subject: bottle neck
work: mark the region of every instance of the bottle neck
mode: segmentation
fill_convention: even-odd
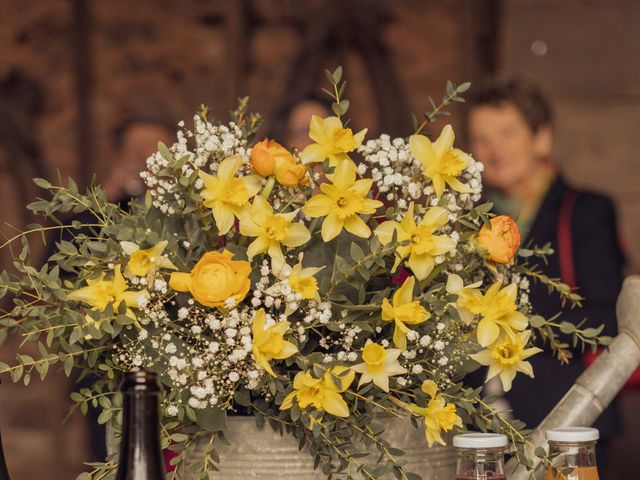
[[[457,469],[456,480],[504,480],[504,448],[457,448]]]
[[[164,469],[164,460],[160,444],[159,419],[159,392],[155,389],[150,389],[143,385],[136,385],[128,387],[123,393],[123,423],[119,465],[116,480],[160,480],[165,478]]]
[[[595,442],[557,442],[549,441],[549,453],[553,466],[560,470],[571,468],[578,470],[587,469],[597,472],[596,458],[595,453]],[[597,476],[585,477],[596,480]],[[583,478],[578,476],[577,478]]]
[[[0,480],[10,480],[10,478],[4,455],[3,447],[2,442],[1,435],[0,437]]]

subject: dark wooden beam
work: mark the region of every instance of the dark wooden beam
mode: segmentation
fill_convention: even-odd
[[[91,103],[92,92],[91,41],[91,23],[90,0],[72,0],[73,20],[73,43],[75,50],[75,79],[77,98],[77,147],[78,163],[77,167],[78,183],[82,186],[87,185],[94,173],[93,122]]]
[[[228,71],[227,76],[229,80],[227,95],[227,110],[234,110],[237,105],[237,98],[246,95],[245,81],[247,75],[248,63],[248,58],[250,46],[249,39],[249,10],[250,6],[248,0],[232,0],[227,3],[227,23],[226,21],[228,45],[227,46],[227,59]]]

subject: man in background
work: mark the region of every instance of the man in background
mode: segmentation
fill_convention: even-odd
[[[552,112],[549,104],[537,87],[524,81],[491,79],[472,92],[466,122],[471,153],[486,166],[483,176],[487,199],[494,202],[494,211],[514,217],[521,230],[524,246],[551,244],[555,252],[546,263],[536,258],[530,263],[551,278],[559,278],[584,297],[583,308],[563,308],[557,294],[550,295],[545,285],[534,282],[530,285],[530,299],[534,312],[549,318],[561,312],[559,320],[577,324],[586,318],[582,328],[604,326],[603,335],[616,336],[615,303],[623,281],[624,256],[619,243],[616,216],[613,204],[607,197],[577,189],[568,184],[551,156],[553,135],[552,126]],[[560,366],[558,360],[547,350],[531,358],[535,378],[519,377],[505,396],[511,405],[515,417],[523,420],[531,427],[537,426],[565,394],[583,370],[581,350],[573,349],[574,356],[567,365]],[[606,442],[619,427],[615,406],[605,411],[596,425],[600,429],[599,462],[603,462]]]

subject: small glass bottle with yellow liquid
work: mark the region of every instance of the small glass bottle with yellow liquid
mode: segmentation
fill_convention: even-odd
[[[549,453],[553,466],[558,470],[554,472],[550,466],[547,471],[545,480],[556,480],[566,478],[566,480],[599,480],[598,471],[596,463],[595,446],[600,434],[596,428],[575,427],[567,427],[549,430],[545,433],[549,444]],[[565,473],[564,478],[560,472]]]

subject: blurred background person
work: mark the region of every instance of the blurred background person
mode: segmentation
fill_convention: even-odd
[[[274,126],[270,132],[271,136],[288,148],[294,147],[299,153],[313,141],[309,137],[309,131],[311,119],[314,115],[324,118],[334,115],[331,109],[331,102],[328,96],[325,98],[315,95],[311,95],[304,98],[287,102],[279,111],[276,115]]]
[[[530,284],[530,300],[535,312],[548,319],[560,313],[559,321],[569,321],[584,328],[604,325],[603,335],[616,336],[615,303],[623,280],[624,256],[619,241],[615,209],[610,199],[602,195],[577,189],[568,184],[551,156],[553,140],[552,115],[551,107],[538,87],[523,80],[493,78],[474,88],[470,96],[466,123],[471,152],[485,167],[483,178],[487,200],[493,201],[496,213],[511,215],[522,230],[523,246],[543,246],[549,243],[556,252],[545,261],[538,258],[532,258],[529,264],[551,278],[559,278],[585,298],[582,308],[564,309],[558,296],[549,296],[546,285],[539,283]],[[574,358],[560,368],[557,358],[547,350],[531,359],[535,375],[534,379],[516,379],[511,390],[505,396],[513,408],[514,416],[523,420],[531,427],[537,426],[563,396],[583,370],[579,348],[573,350]],[[621,428],[615,404],[603,414],[596,425],[600,430],[599,463],[605,463],[606,443]]]
[[[140,116],[127,119],[113,131],[113,140],[116,150],[114,161],[101,184],[105,190],[108,200],[115,203],[122,203],[145,193],[145,185],[139,175],[146,167],[146,159],[156,151],[159,141],[170,147],[173,143],[176,136],[175,131],[177,127],[165,116]]]

